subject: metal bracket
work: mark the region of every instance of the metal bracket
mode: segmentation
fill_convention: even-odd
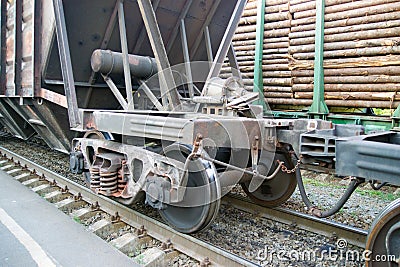
[[[124,110],[128,110],[129,108],[128,103],[127,103],[122,95],[118,89],[115,84],[110,77],[103,75],[104,80],[109,87],[120,104]]]
[[[57,39],[62,73],[64,85],[65,95],[67,99],[69,121],[70,127],[74,128],[79,126],[81,122],[80,121],[79,113],[76,94],[75,83],[73,74],[72,65],[69,46],[68,41],[65,18],[62,0],[54,0],[53,5],[55,14],[56,30]]]
[[[396,130],[400,130],[400,104],[395,111],[392,116],[392,127]]]
[[[192,74],[191,66],[190,64],[189,51],[187,39],[185,24],[184,19],[182,19],[180,24],[181,30],[181,36],[183,52],[185,64],[185,70],[187,79],[187,83],[189,91],[189,95],[192,100],[194,96],[194,88]]]
[[[251,151],[252,165],[252,169],[254,173],[257,173],[258,171],[258,166],[259,144],[259,137],[257,136],[256,135],[252,145]]]
[[[127,36],[125,22],[124,11],[123,0],[119,0],[118,7],[119,28],[120,34],[121,45],[123,57],[123,64],[125,83],[127,99],[128,100],[127,107],[128,110],[132,110],[134,109],[134,105],[132,89],[132,83],[130,69],[129,64],[128,51]]]
[[[157,64],[159,71],[160,84],[162,96],[166,96],[168,100],[168,103],[166,103],[163,97],[163,105],[168,106],[170,110],[181,110],[180,103],[181,105],[179,94],[177,90],[164,44],[159,27],[157,21],[155,13],[150,0],[138,0],[139,7],[150,42]]]

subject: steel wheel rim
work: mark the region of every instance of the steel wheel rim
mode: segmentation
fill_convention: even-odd
[[[201,167],[205,170],[197,173],[191,172],[188,178],[187,187],[196,187],[206,185],[208,185],[207,190],[209,196],[205,196],[207,204],[195,207],[183,207],[168,205],[166,209],[158,211],[161,216],[171,227],[180,232],[187,233],[193,233],[204,229],[210,225],[217,214],[219,209],[220,201],[218,197],[218,184],[217,184],[215,168],[208,162],[203,161],[198,158],[189,164],[189,168],[197,168]],[[187,156],[191,153],[191,148],[188,146],[180,144],[174,144],[163,150],[165,155],[171,158],[182,161],[182,155]],[[181,156],[175,153],[181,151]],[[184,199],[191,196],[185,195]],[[217,201],[211,201],[215,199]]]
[[[242,188],[253,202],[262,206],[269,207],[275,207],[280,205],[290,198],[293,193],[295,189],[297,184],[296,177],[294,173],[289,174],[279,171],[276,176],[272,179],[264,182],[256,191],[252,192],[248,190],[250,182],[246,182],[241,184]],[[291,161],[285,157],[285,155],[278,152],[275,156],[274,162],[271,167],[269,175],[273,172],[278,165],[276,160],[284,161],[288,168],[293,168]],[[268,189],[270,189],[270,193]],[[272,193],[273,195],[269,194]]]
[[[385,242],[387,233],[392,226],[400,221],[400,199],[396,199],[383,209],[379,215],[375,219],[371,226],[367,239],[366,245],[366,249],[372,252],[369,258],[371,259],[375,259],[376,255],[385,255],[389,254],[386,250]],[[374,261],[366,261],[366,267],[386,266],[399,266],[395,262],[389,265],[387,261],[380,261],[382,262]],[[398,255],[395,256],[399,257]]]

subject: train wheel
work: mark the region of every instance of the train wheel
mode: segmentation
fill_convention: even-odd
[[[167,204],[165,208],[159,211],[161,216],[170,226],[178,231],[185,233],[193,233],[201,230],[209,226],[218,213],[220,202],[220,187],[216,178],[217,173],[213,164],[198,158],[190,161],[188,165],[188,174],[187,189],[185,193],[183,201],[174,205]],[[168,157],[179,161],[184,162],[191,152],[190,147],[182,144],[173,144],[164,149],[164,155]]]
[[[274,207],[278,206],[286,201],[293,193],[297,185],[295,173],[290,173],[290,174],[279,171],[273,179],[265,181],[261,184],[259,188],[252,192],[249,191],[249,187],[250,181],[241,184],[242,188],[253,202],[262,206],[269,207]],[[287,154],[283,154],[277,153],[275,156],[274,162],[271,166],[269,176],[278,166],[277,160],[283,161],[288,168],[292,168],[294,167],[289,158],[287,158]]]
[[[366,267],[391,266],[399,266],[400,262],[400,199],[397,199],[388,205],[376,218],[372,224],[367,238],[366,249],[371,252],[366,262]]]

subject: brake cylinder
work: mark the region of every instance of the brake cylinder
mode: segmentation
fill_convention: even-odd
[[[114,52],[109,50],[103,50],[97,49],[92,53],[91,62],[91,66],[93,71],[101,73],[105,75],[116,74],[123,74],[124,71],[123,66],[123,54],[118,52]],[[150,57],[129,54],[128,57],[129,64],[131,75],[137,78],[149,78],[157,72],[157,67],[155,59]]]

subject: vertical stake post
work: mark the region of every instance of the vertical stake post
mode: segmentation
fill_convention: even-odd
[[[264,97],[263,75],[262,64],[263,54],[264,32],[265,14],[265,10],[266,0],[260,0],[257,9],[256,35],[255,61],[254,72],[254,78],[253,85],[254,83],[253,92],[259,92],[259,99],[253,103],[255,104],[262,105],[264,113],[268,110],[266,104]]]
[[[324,95],[324,69],[323,65],[324,49],[324,24],[325,4],[325,0],[316,0],[316,15],[315,38],[315,50],[314,73],[313,102],[308,112],[311,117],[316,117],[324,119],[329,112],[328,108],[325,102]]]

